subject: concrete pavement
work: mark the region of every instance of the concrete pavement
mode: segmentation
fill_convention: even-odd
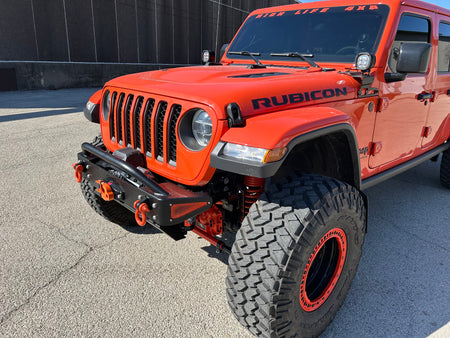
[[[0,337],[114,336],[159,337],[246,337],[250,336],[236,321],[227,306],[224,283],[227,255],[217,255],[205,241],[192,234],[185,240],[177,242],[151,228],[126,230],[103,219],[90,209],[82,196],[71,167],[82,142],[91,140],[99,131],[98,125],[88,122],[80,112],[94,89],[73,89],[69,90],[0,93],[0,258]],[[401,337],[450,336],[450,192],[439,185],[439,164],[429,161],[412,170],[366,191],[370,200],[369,228],[359,269],[346,301],[334,321],[323,335],[327,337]]]

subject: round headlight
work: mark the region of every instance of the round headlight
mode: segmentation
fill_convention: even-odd
[[[204,147],[208,144],[211,139],[213,126],[212,127],[212,122],[207,112],[199,108],[194,115],[192,121],[192,132],[195,139],[200,146]]]
[[[110,108],[110,92],[108,89],[103,96],[102,105],[102,114],[105,121],[107,121],[109,116]]]

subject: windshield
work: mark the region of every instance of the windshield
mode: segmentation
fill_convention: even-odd
[[[265,60],[286,60],[286,57],[269,54],[294,53],[309,54],[315,62],[354,62],[356,55],[360,52],[375,53],[389,12],[389,7],[385,5],[367,5],[363,6],[350,6],[308,9],[260,14],[249,17],[238,33],[228,50],[227,57],[231,59],[248,59],[248,56],[231,54],[229,52],[242,52],[259,53],[258,59]],[[289,61],[303,61],[298,58],[293,58]]]

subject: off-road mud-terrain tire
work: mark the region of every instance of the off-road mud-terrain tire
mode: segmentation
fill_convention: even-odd
[[[313,337],[322,333],[335,316],[343,302],[355,275],[360,258],[366,229],[366,211],[364,201],[358,190],[337,180],[317,175],[292,176],[279,184],[271,184],[257,202],[253,204],[238,233],[230,255],[226,281],[228,302],[236,318],[255,335],[266,337]]]
[[[134,214],[130,211],[115,201],[106,201],[102,199],[99,195],[95,194],[95,188],[84,177],[80,184],[82,193],[84,197],[90,206],[100,215],[112,222],[118,224],[122,226],[138,226],[135,220]],[[91,144],[92,144],[105,150],[101,136],[97,136]]]
[[[440,172],[440,181],[442,186],[450,189],[450,148],[443,152],[441,161]]]
[[[95,188],[84,178],[80,184],[82,192],[84,197],[90,206],[100,215],[112,222],[118,224],[122,226],[138,226],[135,220],[134,214],[130,211],[118,203],[114,201],[105,201],[99,196],[94,193]]]

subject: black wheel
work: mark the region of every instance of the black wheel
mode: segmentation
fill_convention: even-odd
[[[442,185],[443,186],[450,189],[450,148],[443,152],[443,153],[441,161],[440,172],[440,181]]]
[[[138,226],[135,220],[134,214],[126,208],[121,205],[115,201],[104,201],[101,197],[94,193],[95,189],[84,177],[80,184],[82,193],[84,197],[90,206],[99,214],[108,220],[114,223],[118,224],[122,226]],[[101,136],[97,136],[93,141],[92,144],[96,146],[104,149],[103,142]]]
[[[273,184],[250,209],[238,233],[230,255],[226,281],[228,302],[236,318],[255,335],[266,337],[306,337],[317,336],[324,331],[335,316],[343,302],[356,272],[360,258],[366,227],[366,211],[363,198],[355,188],[336,180],[316,175],[306,175],[299,177],[292,177],[279,184]]]

